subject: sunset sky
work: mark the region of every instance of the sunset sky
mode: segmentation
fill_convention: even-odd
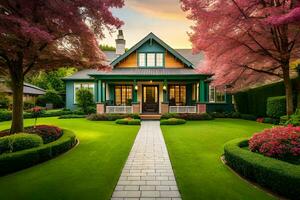
[[[126,48],[129,48],[135,44],[149,33],[152,32],[174,48],[191,48],[191,44],[188,38],[187,32],[189,32],[192,24],[190,20],[186,19],[186,14],[181,10],[179,0],[125,0],[125,6],[120,9],[114,9],[113,14],[123,20],[125,24],[122,28],[124,32],[124,34],[126,41]],[[107,32],[105,39],[100,43],[115,46],[116,33],[113,33],[111,37]]]

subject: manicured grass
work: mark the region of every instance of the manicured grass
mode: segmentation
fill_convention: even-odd
[[[184,200],[212,199],[245,200],[272,199],[272,197],[243,180],[232,172],[221,162],[220,158],[223,153],[223,145],[228,141],[237,138],[250,136],[254,133],[266,128],[270,127],[270,125],[244,120],[226,119],[217,119],[210,121],[187,122],[185,125],[171,126],[162,126],[163,132],[179,188]]]
[[[89,121],[85,119],[65,119],[61,120],[54,117],[50,118],[44,118],[38,119],[38,124],[45,124],[56,125],[74,131],[80,142],[78,146],[66,153],[54,159],[30,168],[0,178],[0,199],[15,200],[19,199],[26,200],[51,200],[58,199],[62,200],[75,199],[109,199],[117,182],[139,128],[139,126],[122,126],[118,125],[113,122],[107,122]],[[0,130],[9,128],[10,122],[1,122],[0,126]],[[33,124],[34,119],[25,120],[27,126]]]

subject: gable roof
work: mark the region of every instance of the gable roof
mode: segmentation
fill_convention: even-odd
[[[179,53],[164,42],[154,34],[151,32],[144,38],[131,48],[123,54],[118,57],[111,63],[112,67],[113,67],[124,59],[128,56],[135,51],[149,40],[153,40],[163,47],[168,51],[174,56],[190,68],[194,68],[193,64]]]

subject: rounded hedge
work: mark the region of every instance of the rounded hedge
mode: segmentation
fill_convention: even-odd
[[[126,118],[123,119],[118,119],[114,122],[117,124],[130,125],[140,125],[141,123],[140,119]]]
[[[24,133],[17,133],[19,134],[7,135],[9,136],[0,137],[0,154],[8,152],[15,152],[40,146],[43,144],[43,139],[39,136],[34,134]]]
[[[71,131],[67,130],[63,130],[63,135],[56,141],[33,148],[20,151],[11,153],[7,153],[0,155],[0,176],[26,168],[42,162],[50,159],[56,156],[65,152],[73,147],[77,142],[75,134]]]
[[[160,122],[161,125],[176,125],[185,124],[186,122],[186,120],[182,119],[172,118],[168,118],[170,119],[162,119]]]
[[[266,157],[258,153],[255,153],[243,148],[248,146],[248,139],[235,139],[225,144],[224,149],[224,155],[228,165],[240,174],[248,179],[253,181],[264,187],[268,188],[274,192],[291,199],[299,199],[300,193],[300,165],[296,165],[269,157]]]

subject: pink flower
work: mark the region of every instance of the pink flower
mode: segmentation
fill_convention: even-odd
[[[250,150],[254,152],[258,152],[266,156],[274,157],[279,158],[283,158],[287,156],[300,156],[300,127],[286,126],[288,127],[275,127],[270,129],[266,129],[263,131],[254,135],[249,141],[249,146]]]

